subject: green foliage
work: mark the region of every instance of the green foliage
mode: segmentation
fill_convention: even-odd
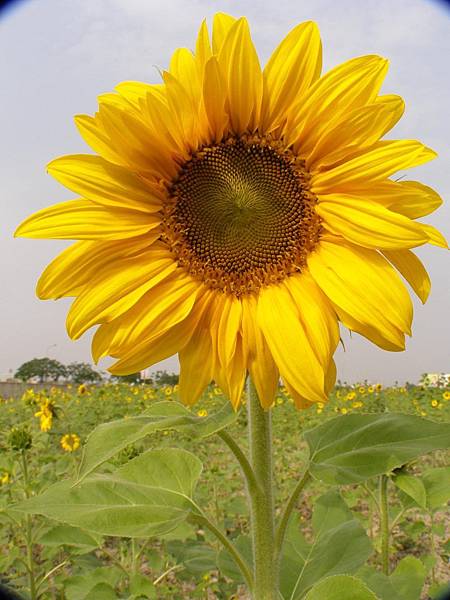
[[[173,386],[178,384],[179,379],[179,375],[174,373],[169,373],[164,370],[159,370],[153,375],[152,379],[155,384],[159,386],[166,386],[164,385]]]
[[[30,389],[21,400],[2,401],[0,453],[0,571],[9,575],[12,585],[27,595],[25,531],[27,514],[31,520],[36,573],[41,600],[89,598],[196,600],[242,598],[238,589],[244,580],[229,551],[223,550],[207,528],[192,521],[194,486],[198,479],[198,459],[207,466],[195,489],[195,502],[229,538],[249,565],[253,564],[247,507],[237,465],[216,433],[226,426],[230,436],[246,450],[246,412],[235,413],[217,388],[210,388],[198,406],[191,410],[176,403],[177,387],[105,384],[84,390],[53,388],[34,394]],[[283,560],[284,598],[299,600],[392,600],[416,600],[428,590],[429,597],[437,598],[439,583],[431,584],[431,567],[437,582],[443,581],[443,567],[450,551],[442,536],[444,508],[450,494],[449,469],[444,467],[446,456],[443,451],[422,455],[447,444],[442,437],[443,422],[450,420],[450,405],[441,389],[411,387],[369,392],[367,385],[362,392],[355,388],[337,388],[329,405],[297,412],[285,392],[280,389],[273,413],[275,464],[280,509],[301,474],[310,469],[313,477],[303,493],[288,527]],[[395,521],[390,547],[392,573],[388,576],[380,573],[376,477],[386,471],[394,485],[389,485],[390,525]],[[11,511],[11,505],[23,502],[24,487],[21,469],[21,452],[13,451],[7,441],[11,428],[25,426],[34,442],[24,450],[30,477],[28,488],[33,512]],[[36,410],[47,397],[60,408],[49,433],[40,431]],[[61,436],[73,432],[79,435],[85,448],[80,462],[81,448],[68,454],[60,446]],[[196,461],[180,462],[174,473],[171,467],[171,452],[194,453]],[[97,500],[104,503],[95,515],[92,506]],[[309,428],[304,443],[299,430]],[[181,496],[188,504],[171,503]],[[384,413],[387,408],[404,414]],[[350,413],[336,419],[336,412]],[[425,414],[441,423],[422,418]],[[187,450],[172,450],[176,444]],[[370,566],[360,566],[368,557]]]
[[[35,358],[22,364],[15,373],[15,377],[23,381],[27,381],[34,378],[38,378],[40,382],[52,381],[56,381],[60,378],[65,377],[67,373],[66,367],[56,360],[45,357],[46,358]]]
[[[367,586],[360,580],[354,577],[343,575],[338,575],[324,579],[314,586],[306,596],[304,600],[379,600]],[[394,595],[391,600],[397,597]]]
[[[390,576],[385,575],[379,572],[372,567],[366,566],[359,570],[358,574],[376,594],[380,600],[408,600],[419,599],[422,590],[426,575],[426,570],[422,562],[413,556],[408,556],[401,560],[398,564],[396,568]]]
[[[363,565],[372,552],[372,547],[364,529],[355,518],[337,491],[331,490],[317,500],[315,504],[312,522],[314,533],[314,540],[309,544],[300,531],[300,524],[298,519],[291,519],[287,534],[281,571],[281,591],[285,600],[295,600],[303,598],[305,593],[317,582],[326,577],[337,574],[353,574]]]
[[[149,435],[158,431],[179,430],[184,430],[195,436],[206,437],[218,431],[233,422],[238,417],[227,402],[219,412],[204,418],[195,416],[181,404],[169,400],[156,403],[147,410],[145,415],[103,424],[96,428],[89,437],[84,450],[79,472],[79,480],[83,478],[126,447],[139,441]]]
[[[450,428],[446,425],[410,415],[391,413],[384,413],[377,415],[369,415],[353,414],[330,420],[309,431],[305,432],[304,436],[310,448],[310,471],[316,477],[327,484],[348,484],[360,482],[392,470],[417,457],[438,449],[450,447]]]
[[[67,365],[66,370],[66,375],[67,379],[76,384],[91,383],[95,383],[101,381],[102,378],[100,374],[92,368],[90,364],[83,362],[74,362]]]
[[[56,483],[38,496],[30,498],[17,506],[16,510],[44,515],[49,518],[105,535],[133,537],[148,537],[166,533],[172,530],[196,508],[191,499],[195,485],[201,473],[201,462],[192,454],[180,449],[168,449],[164,450],[150,450],[117,469],[110,475],[95,475],[74,486],[70,480]]]

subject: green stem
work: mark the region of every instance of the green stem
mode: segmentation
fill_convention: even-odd
[[[258,483],[251,465],[247,457],[240,447],[228,432],[224,430],[220,430],[217,434],[229,448],[237,460],[242,470],[246,480],[248,491],[250,495],[258,489]]]
[[[247,387],[247,401],[250,461],[257,483],[257,489],[249,490],[250,500],[250,508],[254,566],[254,579],[253,600],[279,600],[278,583],[278,577],[275,560],[275,535],[273,489],[272,454],[271,411],[262,409],[255,387],[249,377]]]
[[[37,598],[36,579],[34,571],[33,546],[32,531],[32,525],[31,516],[27,514],[25,518],[25,532],[26,554],[27,554],[26,561],[29,581],[30,595],[31,600],[36,600]],[[26,499],[30,497],[28,468],[25,451],[21,451],[21,463],[24,485],[24,491]]]
[[[300,494],[311,478],[309,471],[306,470],[304,474],[295,487],[284,509],[276,531],[275,544],[275,557],[278,565],[280,563],[284,540],[287,527],[290,517]]]
[[[232,557],[240,570],[250,590],[253,588],[254,583],[252,574],[247,563],[234,545],[222,531],[208,519],[206,515],[195,512],[196,513],[191,513],[188,519],[191,522],[199,524],[210,531],[222,544]]]
[[[388,484],[388,477],[384,474],[380,476],[380,482],[379,486],[380,498],[379,504],[380,508],[380,519],[381,541],[382,570],[385,575],[389,575],[389,523],[388,500],[387,488]]]
[[[431,570],[431,574],[432,582],[435,583],[436,581],[436,575],[435,562],[437,558],[435,539],[434,532],[434,518],[433,513],[430,509],[429,513],[430,517],[430,546],[431,554],[434,560],[433,565]]]

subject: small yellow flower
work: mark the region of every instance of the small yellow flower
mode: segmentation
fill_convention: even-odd
[[[382,384],[378,383],[375,386],[375,390],[376,392],[380,392],[382,389]]]
[[[221,395],[222,393],[219,387],[215,386],[217,387],[214,387],[214,394],[217,396]]]
[[[324,407],[324,403],[320,402],[318,402],[317,405],[318,409],[321,409],[321,411]]]
[[[344,415],[348,413],[348,412],[347,408],[343,407],[340,410],[341,414],[343,414]]]
[[[450,391],[444,391],[442,395],[443,399],[447,401],[450,400]]]
[[[163,391],[166,396],[171,396],[172,394],[172,387],[170,386],[166,386]]]
[[[356,393],[352,391],[352,392],[347,393],[345,400],[352,401],[356,397]]]
[[[52,427],[53,418],[56,416],[56,407],[52,401],[48,398],[41,401],[40,410],[36,412],[34,416],[40,418],[40,427],[41,431],[45,432],[49,431]]]
[[[201,409],[197,411],[197,415],[200,417],[206,417],[208,415],[208,411],[205,409]]]
[[[427,413],[426,412],[422,410],[420,413],[421,416],[423,417],[427,416]]]
[[[437,400],[433,399],[431,402],[431,406],[434,408],[438,407],[439,403]]]
[[[6,485],[9,483],[10,483],[11,478],[9,473],[5,471],[0,476],[0,485]]]
[[[60,439],[60,444],[64,451],[69,452],[74,452],[79,448],[80,444],[80,437],[76,434],[70,433],[62,436],[61,441]]]
[[[359,408],[361,408],[363,406],[363,402],[359,401],[356,401],[352,403],[352,407],[356,409]]]
[[[323,409],[321,408],[317,408],[316,412],[317,414],[321,414],[323,411]]]
[[[178,392],[179,388],[179,384],[175,384],[173,387],[173,392],[176,393]]]
[[[366,393],[366,391],[365,387],[361,386],[358,388],[358,392],[362,395]]]
[[[83,395],[87,393],[88,389],[86,385],[84,384],[80,384],[78,387],[77,392],[79,395]]]
[[[372,386],[368,386],[367,391],[370,394],[374,393],[374,387]]]
[[[276,400],[276,404],[278,405],[282,405],[284,401],[282,397],[277,397]]]

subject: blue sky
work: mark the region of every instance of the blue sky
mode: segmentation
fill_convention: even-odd
[[[35,282],[44,267],[66,243],[58,241],[11,239],[15,227],[28,213],[73,196],[44,172],[46,163],[58,155],[90,151],[78,135],[72,115],[96,111],[96,96],[110,90],[122,80],[159,81],[158,68],[167,67],[172,51],[181,45],[192,48],[200,21],[218,10],[248,17],[262,64],[279,41],[298,22],[314,19],[321,29],[324,51],[324,70],[357,55],[375,53],[390,58],[390,70],[382,92],[402,94],[406,102],[406,114],[389,137],[418,138],[438,152],[439,159],[411,171],[410,176],[436,188],[444,198],[450,197],[450,143],[448,60],[450,53],[450,13],[445,3],[428,0],[323,0],[231,1],[181,0],[78,0],[74,2],[55,0],[23,0],[0,16],[0,47],[2,84],[0,93],[1,169],[1,207],[3,224],[0,242],[2,265],[0,376],[6,376],[27,359],[48,354],[64,362],[77,360],[90,361],[90,334],[74,343],[65,334],[65,316],[71,300],[41,302],[34,297]],[[423,307],[416,301],[413,335],[404,354],[383,352],[356,335],[344,334],[346,353],[339,349],[337,359],[340,379],[351,381],[367,379],[384,382],[417,380],[422,372],[450,371],[450,340],[448,255],[444,250],[428,247],[417,250],[432,275],[433,287],[429,302]],[[449,236],[449,203],[427,219]],[[176,369],[176,359],[165,361],[166,368]]]

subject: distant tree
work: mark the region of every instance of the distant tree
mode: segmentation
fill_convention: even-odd
[[[45,357],[46,358],[35,358],[22,364],[17,370],[14,377],[23,381],[27,381],[33,378],[38,378],[40,382],[54,381],[58,381],[59,378],[66,376],[66,367],[56,360]]]
[[[179,375],[174,373],[169,373],[164,370],[158,370],[154,376],[154,380],[157,385],[170,385],[172,386],[178,384],[179,379]]]
[[[94,383],[98,382],[102,380],[101,374],[94,370],[90,364],[82,362],[74,362],[69,364],[66,368],[67,374],[67,378],[71,381],[76,384],[89,383]]]
[[[140,372],[136,372],[138,373],[134,373],[126,375],[115,375],[111,378],[118,382],[131,383],[139,383],[143,382]],[[145,381],[149,382],[149,379]]]

